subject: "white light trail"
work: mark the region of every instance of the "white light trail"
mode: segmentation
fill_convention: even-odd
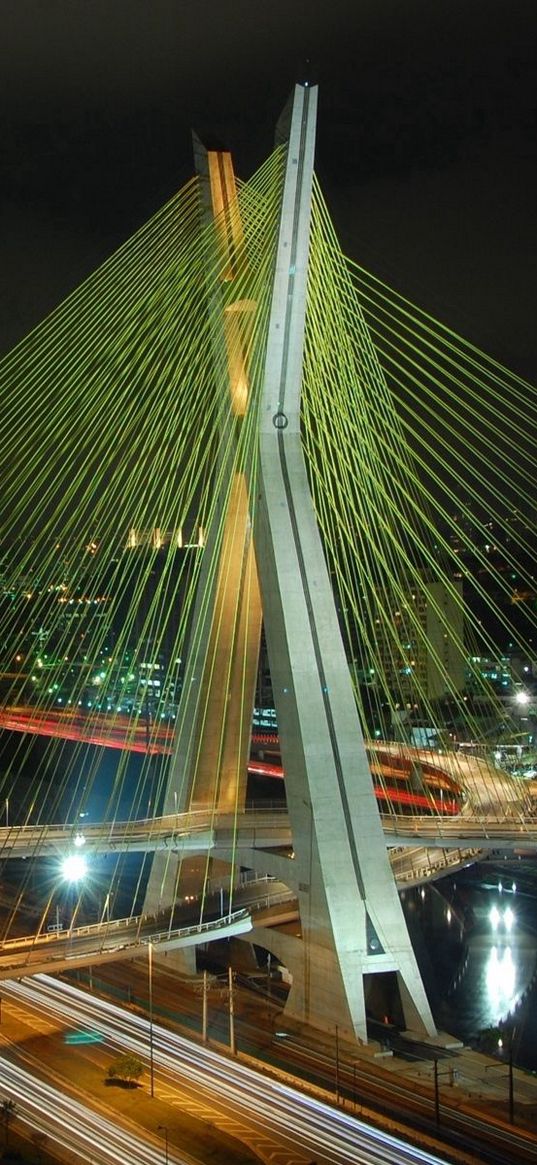
[[[433,1154],[410,1145],[345,1113],[253,1070],[237,1060],[231,1060],[206,1047],[197,1045],[154,1023],[153,1040],[156,1079],[165,1087],[180,1086],[183,1095],[188,1089],[196,1097],[205,1096],[214,1113],[213,1120],[217,1125],[219,1113],[225,1119],[232,1113],[244,1128],[249,1143],[272,1134],[276,1145],[286,1148],[292,1160],[298,1149],[324,1165],[443,1165],[442,1160]],[[99,1031],[111,1047],[133,1052],[146,1063],[148,1059],[148,1021],[110,1003],[88,995],[69,985],[40,975],[31,981],[5,983],[3,990],[6,996],[53,1014],[69,1025]]]

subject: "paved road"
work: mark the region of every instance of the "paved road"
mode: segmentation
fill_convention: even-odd
[[[178,1104],[229,1133],[246,1141],[265,1161],[277,1165],[348,1165],[443,1165],[445,1158],[409,1145],[397,1137],[371,1127],[349,1114],[297,1091],[289,1085],[267,1078],[239,1061],[223,1057],[211,1049],[199,1046],[154,1024],[153,1029],[153,1054],[155,1073],[155,1092],[172,1104]],[[26,983],[10,983],[3,989],[7,1007],[32,1008],[39,1017],[87,1031],[88,1027],[101,1034],[107,1049],[130,1051],[149,1064],[148,1021],[127,1013],[109,1003],[89,997],[71,986],[42,977]],[[64,1121],[72,1103],[65,1095],[54,1104],[63,1105]],[[173,1149],[171,1160],[180,1162],[184,1159]],[[153,1161],[153,1157],[142,1155],[137,1159]]]
[[[162,1165],[163,1157],[161,1140],[143,1133],[137,1134],[110,1118],[46,1082],[18,1065],[12,1064],[2,1059],[2,1093],[15,1102],[17,1126],[23,1125],[31,1134],[43,1135],[47,1147],[51,1145],[67,1152],[71,1162],[74,1155],[85,1163],[91,1162],[95,1165],[141,1165]],[[175,1148],[169,1155],[170,1165],[200,1165],[199,1160]]]

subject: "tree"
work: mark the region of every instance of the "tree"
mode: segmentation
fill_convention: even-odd
[[[138,1081],[143,1072],[143,1063],[139,1058],[132,1054],[126,1054],[118,1057],[109,1067],[107,1074],[109,1080],[114,1080],[123,1081],[131,1084]]]
[[[15,1101],[7,1099],[0,1101],[0,1111],[4,1123],[5,1137],[4,1143],[6,1148],[8,1147],[9,1139],[9,1126],[11,1118],[15,1115],[17,1107]]]
[[[478,1036],[478,1047],[481,1052],[489,1054],[497,1053],[498,1049],[501,1045],[499,1041],[501,1040],[502,1032],[500,1026],[490,1026],[479,1031]]]

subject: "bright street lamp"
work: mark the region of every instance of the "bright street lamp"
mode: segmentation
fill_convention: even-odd
[[[69,926],[69,932],[73,929],[80,905],[81,900],[79,891],[78,901],[75,905],[74,896],[75,892],[74,888],[79,886],[85,877],[88,871],[88,867],[86,859],[79,850],[78,852],[73,852],[66,857],[62,863],[61,870],[63,879],[67,881],[73,889],[72,917]]]
[[[82,880],[88,872],[87,862],[84,856],[80,853],[72,853],[65,858],[62,864],[62,872],[63,876],[67,881],[76,883]]]

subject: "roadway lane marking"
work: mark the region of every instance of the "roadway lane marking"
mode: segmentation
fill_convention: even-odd
[[[255,1132],[235,1118],[227,1117],[208,1103],[200,1100],[181,1088],[180,1093],[171,1086],[162,1085],[159,1080],[158,1087],[158,1098],[180,1109],[193,1117],[221,1130],[248,1147],[267,1165],[311,1165],[311,1156],[294,1150],[290,1153],[288,1149],[278,1145],[273,1138]]]
[[[29,1029],[32,1034],[36,1034],[50,1036],[58,1033],[64,1026],[62,1020],[55,1023],[47,1020],[38,1012],[24,1008],[12,1002],[4,996],[2,999],[2,1008],[8,1017]],[[13,1042],[10,1036],[0,1029],[0,1034],[5,1042]]]

